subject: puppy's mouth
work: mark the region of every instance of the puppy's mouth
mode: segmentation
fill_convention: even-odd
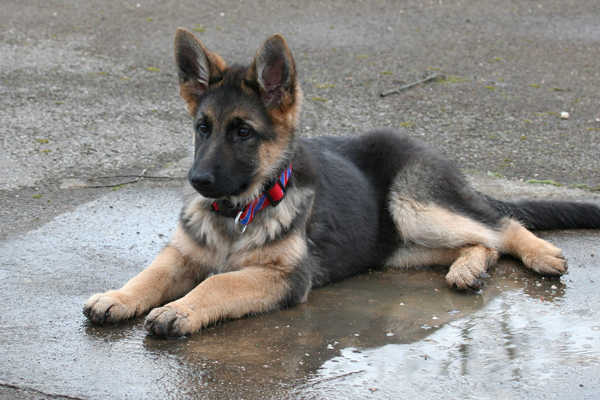
[[[249,184],[245,183],[242,183],[237,189],[227,195],[222,197],[223,201],[224,200],[230,201],[232,198],[237,197],[243,194],[248,190]]]
[[[196,191],[198,193],[204,197],[210,199],[223,201],[232,202],[232,198],[237,197],[243,194],[248,188],[250,184],[244,183],[234,190],[230,191],[220,191],[216,189],[205,189],[192,186]]]

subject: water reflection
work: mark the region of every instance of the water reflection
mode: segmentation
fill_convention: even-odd
[[[469,398],[481,395],[485,398],[514,398],[516,393],[533,394],[540,388],[546,393],[561,393],[566,379],[573,379],[567,373],[577,376],[571,367],[600,365],[600,333],[597,316],[584,317],[558,312],[554,304],[543,301],[523,301],[523,290],[505,293],[491,300],[485,309],[451,322],[433,333],[425,340],[407,344],[392,344],[370,349],[363,349],[358,353],[355,348],[347,348],[338,356],[324,363],[320,369],[297,394],[304,398],[327,398],[330,393],[336,398],[363,398],[374,388],[384,397],[403,398],[440,395],[446,398]]]

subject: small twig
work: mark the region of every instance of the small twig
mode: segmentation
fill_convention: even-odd
[[[421,80],[416,82],[411,83],[390,91],[382,93],[381,94],[380,96],[383,97],[390,96],[388,95],[399,93],[402,91],[413,87],[426,82],[439,79],[444,79],[444,76],[436,73]]]
[[[309,386],[314,386],[321,383],[333,380],[338,379],[355,374],[366,372],[365,370],[358,370],[360,371],[355,371],[331,377],[324,378],[314,381],[309,384]]]
[[[88,180],[93,181],[95,180],[106,179],[122,178],[127,177],[141,177],[141,175],[129,174],[131,175],[124,175],[106,176],[102,176],[98,177],[88,178]],[[163,176],[154,176],[144,175],[143,178],[146,179],[180,179],[183,177],[179,177],[173,176],[175,177]]]
[[[140,175],[136,175],[136,179],[129,181],[119,183],[115,184],[105,185],[72,185],[68,187],[72,188],[106,188],[115,187],[138,182],[141,179],[146,177],[144,175],[147,170],[148,169],[144,169]]]

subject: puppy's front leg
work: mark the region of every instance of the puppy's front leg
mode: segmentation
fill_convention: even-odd
[[[145,312],[152,308],[182,296],[196,286],[200,279],[199,272],[191,263],[187,261],[175,247],[168,245],[159,254],[149,267],[133,278],[120,289],[93,295],[86,303],[83,311],[85,315],[93,324],[112,324],[123,321]]]
[[[158,336],[179,337],[193,333],[212,323],[225,319],[241,317],[248,314],[267,312],[276,309],[291,291],[288,274],[276,268],[260,266],[261,267],[248,267],[241,270],[217,275],[208,278],[184,297],[163,307],[155,309],[147,316],[145,326],[150,333]]]

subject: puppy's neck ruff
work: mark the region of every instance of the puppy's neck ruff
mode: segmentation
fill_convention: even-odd
[[[277,206],[285,196],[286,192],[285,190],[292,172],[292,165],[290,164],[269,187],[268,187],[256,198],[249,203],[238,208],[230,203],[221,201],[213,201],[211,207],[212,211],[228,218],[236,218],[236,229],[239,233],[243,233],[248,225],[253,219],[256,214],[268,205]]]

